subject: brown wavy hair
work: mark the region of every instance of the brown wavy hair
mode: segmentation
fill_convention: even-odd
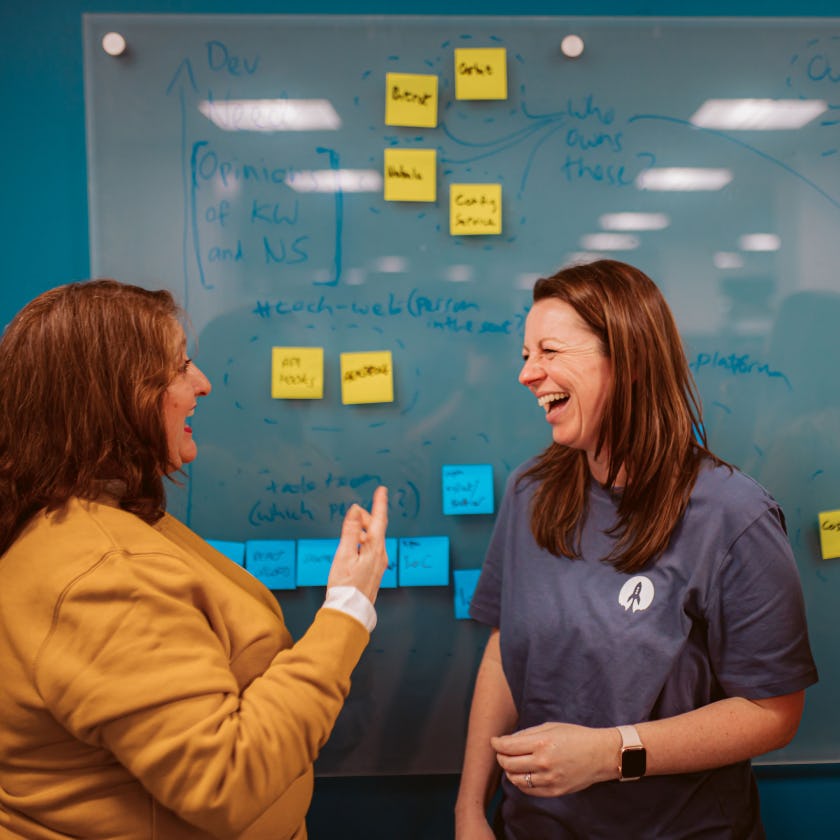
[[[26,305],[9,324],[0,342],[0,552],[4,553],[26,523],[38,510],[58,510],[72,497],[91,499],[101,496],[105,482],[120,482],[122,507],[151,523],[162,517],[165,506],[164,475],[168,470],[168,448],[162,413],[164,393],[176,369],[177,325],[184,317],[168,290],[152,291],[106,279],[64,285],[45,292]]]
[[[598,339],[613,368],[613,388],[607,398],[596,450],[607,454],[610,462],[604,488],[613,488],[622,467],[627,480],[618,498],[618,519],[610,533],[618,539],[606,560],[625,573],[638,570],[663,553],[684,512],[703,458],[725,464],[707,449],[699,397],[672,313],[659,289],[645,273],[630,265],[609,259],[565,268],[534,284],[533,302],[553,298],[570,304]],[[531,527],[537,544],[555,554],[574,558],[580,556],[580,535],[588,507],[589,469],[584,451],[552,443],[519,480],[534,479],[537,483],[531,507]]]

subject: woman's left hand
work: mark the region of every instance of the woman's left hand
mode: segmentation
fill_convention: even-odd
[[[575,792],[586,788],[595,783],[618,778],[618,759],[621,743],[620,735],[615,728],[591,728],[570,724],[551,722],[518,731],[510,735],[491,738],[491,745],[496,752],[498,762],[505,772],[508,779],[525,794],[540,797],[552,797]]]

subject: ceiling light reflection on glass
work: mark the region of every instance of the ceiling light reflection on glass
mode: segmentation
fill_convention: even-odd
[[[714,253],[713,259],[713,263],[716,268],[724,270],[733,269],[738,269],[744,267],[744,261],[740,254],[732,252],[721,252]]]
[[[714,191],[722,189],[732,180],[733,176],[730,170],[722,168],[684,167],[663,167],[649,169],[642,172],[636,178],[636,185],[639,189],[655,191],[682,191],[686,192],[697,191]]]
[[[769,233],[754,233],[744,235],[739,238],[739,247],[742,251],[759,252],[770,252],[780,250],[780,239],[778,235]]]
[[[446,279],[451,282],[471,282],[474,278],[475,270],[473,266],[465,264],[454,264],[447,267],[445,271]]]
[[[632,231],[661,230],[667,228],[670,224],[670,218],[663,213],[627,212],[618,212],[601,215],[599,223],[604,230],[617,231]]]
[[[757,99],[710,99],[703,103],[696,113],[689,119],[694,126],[724,130],[786,130],[799,129],[827,110],[827,102],[820,100],[791,99],[787,100]]]
[[[206,100],[199,103],[199,111],[221,129],[228,131],[252,131],[265,132],[327,130],[338,130],[341,126],[341,120],[330,101],[321,99],[304,100],[282,99],[243,99],[219,101]]]
[[[595,233],[586,235],[581,238],[581,246],[588,251],[613,251],[634,250],[638,248],[640,243],[638,237],[624,233]]]
[[[321,170],[293,172],[286,179],[287,185],[298,192],[305,193],[314,192],[327,193],[344,192],[349,193],[374,192],[380,192],[382,188],[382,174],[374,170],[361,170],[341,169],[339,170]]]
[[[404,273],[408,271],[409,264],[407,259],[402,256],[380,256],[375,262],[375,270],[382,273]]]

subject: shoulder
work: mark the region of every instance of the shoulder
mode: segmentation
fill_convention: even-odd
[[[521,504],[530,500],[538,484],[538,479],[527,474],[538,463],[538,457],[535,456],[520,464],[511,471],[506,480],[505,489],[505,500],[509,503]]]
[[[98,544],[101,551],[114,551],[129,554],[148,554],[152,553],[179,554],[180,550],[159,525],[172,518],[167,515],[158,523],[150,524],[134,514],[114,506],[92,502],[77,502],[71,514],[74,525],[78,531],[88,534],[90,539]]]
[[[769,512],[784,521],[780,506],[765,487],[750,476],[736,468],[727,465],[719,466],[707,460],[702,464],[692,491],[687,512],[688,516],[701,518],[707,522],[713,521],[736,530],[745,528],[763,515]]]
[[[41,511],[29,522],[11,548],[9,552],[43,550],[52,547],[61,552],[63,558],[81,556],[88,557],[124,547],[138,546],[151,548],[165,543],[166,539],[151,526],[135,515],[112,505],[72,497],[63,507],[53,511]]]
[[[539,461],[539,456],[534,456],[521,463],[512,470],[507,480],[507,485],[509,489],[518,489],[523,486],[532,486],[536,483],[536,479],[532,477],[528,477],[527,474]]]
[[[72,498],[63,508],[48,513],[42,512],[35,517],[8,552],[7,559],[17,568],[21,578],[42,579],[59,588],[96,572],[98,577],[108,568],[117,569],[128,575],[133,567],[144,566],[148,568],[163,564],[173,567],[191,566],[190,551],[174,543],[156,528],[135,515],[112,505]]]
[[[55,623],[56,609],[69,610],[73,601],[81,612],[89,611],[90,603],[113,603],[123,598],[126,603],[136,598],[139,591],[160,587],[149,581],[154,577],[165,580],[176,578],[168,588],[180,598],[184,597],[191,563],[189,557],[137,516],[109,505],[73,499],[56,511],[37,513],[2,558],[4,586],[0,596],[0,610],[28,607],[26,630],[33,640]]]
[[[717,465],[706,458],[701,465],[691,496],[692,500],[704,498],[717,497],[728,502],[737,501],[746,505],[773,506],[778,505],[768,491],[756,480],[736,467],[728,465]]]

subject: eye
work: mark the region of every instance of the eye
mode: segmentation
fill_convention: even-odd
[[[179,373],[186,374],[192,362],[192,358],[187,358],[183,363],[179,369]]]

